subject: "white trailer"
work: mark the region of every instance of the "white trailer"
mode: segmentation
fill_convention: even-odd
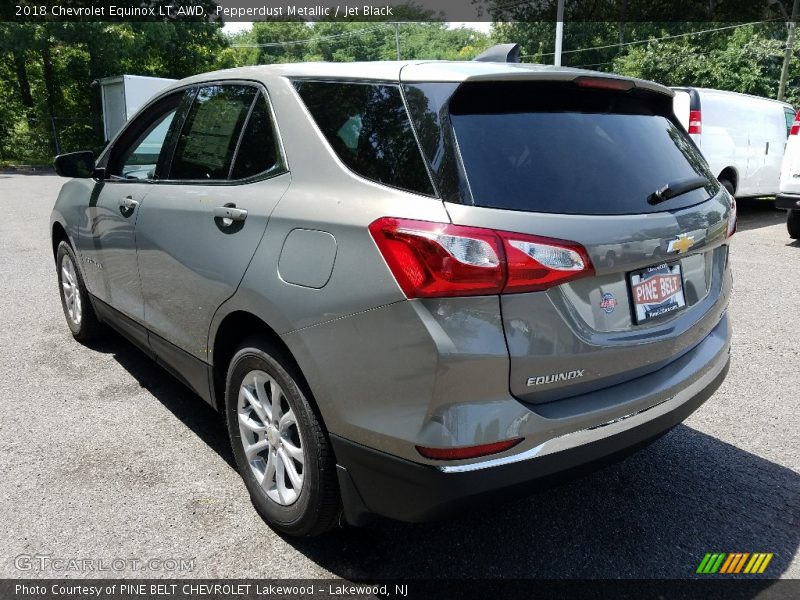
[[[173,79],[131,75],[121,75],[113,77],[103,78],[99,80],[101,91],[105,142],[111,140],[122,127],[128,119],[134,115],[151,97],[174,81]]]

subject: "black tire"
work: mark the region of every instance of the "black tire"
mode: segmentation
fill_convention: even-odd
[[[57,247],[56,258],[56,265],[60,299],[67,323],[74,338],[83,343],[89,342],[98,338],[102,331],[102,326],[96,315],[83,279],[74,251],[66,241],[61,241]],[[67,292],[68,287],[72,289],[71,293]],[[71,269],[67,266],[67,262],[71,264]],[[76,305],[79,311],[75,311]]]
[[[313,537],[326,532],[336,525],[341,511],[341,502],[336,473],[336,462],[321,417],[315,412],[311,395],[299,370],[280,348],[266,340],[254,339],[243,344],[231,360],[226,381],[225,408],[229,435],[237,466],[258,512],[270,526],[287,534],[298,537]],[[299,439],[289,440],[279,432],[280,444],[287,441],[296,445],[299,440],[303,452],[302,485],[296,499],[284,505],[269,495],[267,490],[257,478],[257,467],[252,467],[246,455],[239,420],[240,390],[246,377],[255,372],[263,372],[281,387],[286,408],[282,414],[291,410],[295,419],[295,435],[299,433]],[[255,460],[267,472],[270,457],[279,460],[270,446],[255,456]],[[257,434],[247,431],[246,435],[254,435],[249,444],[261,440],[266,444],[268,433]],[[250,416],[254,421],[263,424],[252,404],[243,400],[243,406],[251,406]],[[278,495],[277,483],[269,493]],[[292,463],[296,468],[299,463]]]
[[[787,228],[789,235],[792,239],[800,239],[800,210],[795,210],[793,209],[788,211],[787,218]]]
[[[723,178],[719,178],[719,183],[728,191],[731,196],[734,196],[734,193],[735,189],[733,183],[727,179]]]

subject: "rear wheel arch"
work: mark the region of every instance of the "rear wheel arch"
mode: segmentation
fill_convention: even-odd
[[[721,171],[717,178],[724,185],[725,181],[729,182],[733,189],[728,191],[734,196],[738,188],[738,174],[734,167],[727,167]]]
[[[310,389],[301,368],[290,350],[275,330],[261,318],[249,312],[243,311],[235,311],[230,313],[223,318],[214,332],[211,348],[211,355],[213,370],[213,391],[216,403],[218,407],[224,406],[225,385],[228,368],[233,357],[242,344],[249,340],[259,340],[268,345],[281,355],[296,372],[297,376],[301,378],[308,394]],[[310,401],[314,405],[313,394],[310,394]]]

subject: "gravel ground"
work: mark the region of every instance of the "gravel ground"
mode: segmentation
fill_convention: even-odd
[[[195,559],[192,572],[123,570],[106,575],[222,577],[681,577],[691,576],[707,551],[775,552],[767,576],[800,578],[800,444],[798,312],[800,247],[785,234],[784,215],[767,203],[740,203],[741,221],[731,250],[736,282],[731,308],[735,330],[732,369],[724,385],[702,408],[659,442],[619,464],[562,487],[443,523],[420,525],[381,522],[368,529],[342,529],[322,539],[300,542],[283,539],[260,521],[236,473],[220,417],[117,335],[92,350],[71,340],[59,303],[48,231],[48,217],[62,180],[49,175],[0,175],[0,202],[6,216],[0,223],[0,312],[5,315],[0,350],[0,577],[92,576],[78,572],[18,571],[13,557],[40,553],[67,559]]]

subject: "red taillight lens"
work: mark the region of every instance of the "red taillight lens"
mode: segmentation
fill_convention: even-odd
[[[701,134],[702,125],[701,110],[690,110],[689,119],[688,134]]]
[[[505,268],[499,239],[492,230],[437,223],[390,218],[382,218],[371,224],[369,229],[377,245],[401,288],[408,298],[495,294],[500,293],[505,281]]]
[[[497,232],[503,241],[508,271],[507,283],[503,291],[509,293],[516,292],[539,291],[594,273],[586,250],[578,244],[565,241],[513,233]]]
[[[480,457],[505,451],[515,446],[522,441],[523,438],[515,438],[509,440],[474,446],[443,448],[416,446],[417,451],[424,457],[431,459],[442,460],[456,460]]]
[[[800,135],[800,110],[796,113],[795,119],[790,129],[789,135]]]
[[[587,252],[580,245],[560,240],[465,226],[385,217],[377,220],[370,225],[369,230],[386,262],[407,298],[482,295],[542,290],[593,273]]]

